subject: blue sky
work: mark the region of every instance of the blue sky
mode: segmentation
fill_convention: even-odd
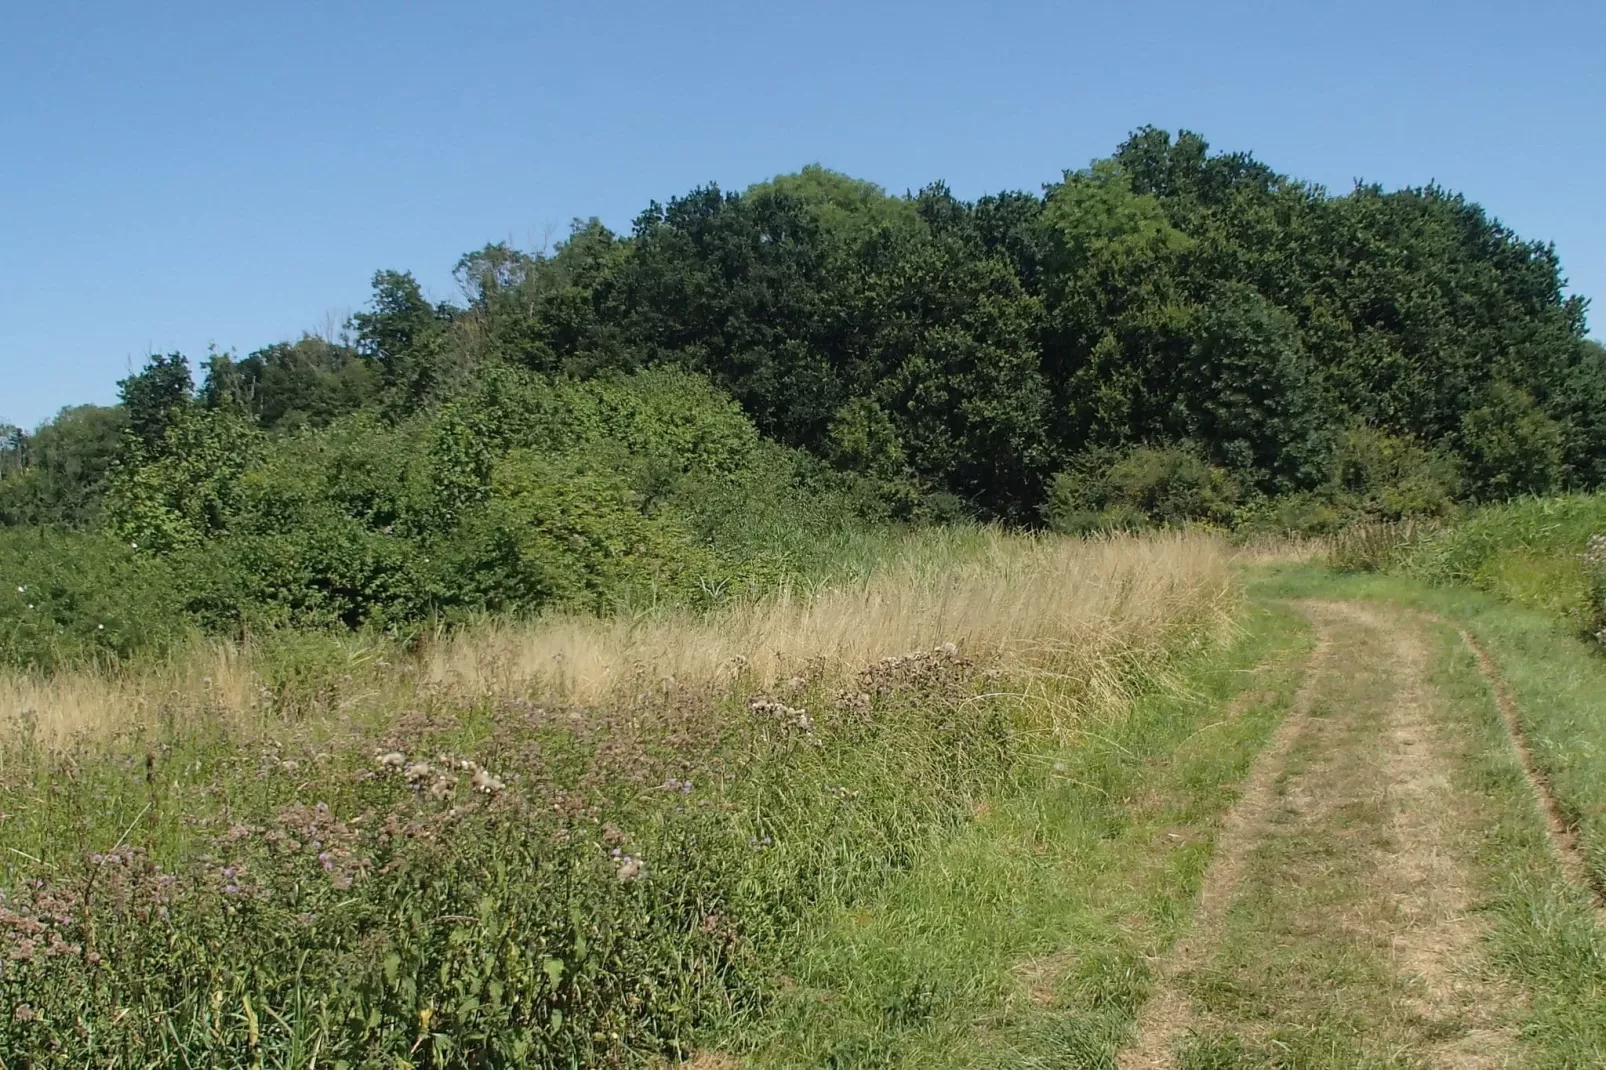
[[[338,320],[363,304],[376,268],[412,269],[435,298],[455,296],[449,269],[461,253],[495,239],[532,247],[560,237],[577,215],[625,227],[640,208],[711,180],[731,189],[815,161],[901,191],[941,178],[962,195],[1037,186],[1110,150],[1143,123],[1201,131],[1217,149],[1249,150],[1279,170],[1345,190],[1355,177],[1394,186],[1435,180],[1466,193],[1526,237],[1556,241],[1574,291],[1597,300],[1593,334],[1606,322],[1606,62],[1606,5],[1596,0],[1517,3],[952,3],[544,3],[163,2],[110,4],[11,0],[0,39],[0,420],[33,426],[67,403],[113,400],[116,381],[152,351],[250,350]]]

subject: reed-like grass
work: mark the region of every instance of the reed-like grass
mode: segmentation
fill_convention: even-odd
[[[0,725],[24,722],[41,741],[111,734],[176,718],[201,717],[248,730],[286,718],[374,713],[406,706],[420,691],[463,698],[526,697],[583,705],[606,702],[670,678],[678,687],[718,687],[740,677],[763,689],[808,667],[812,675],[843,678],[884,657],[952,644],[970,659],[1014,672],[1051,672],[1072,678],[1107,702],[1118,701],[1122,674],[1172,642],[1178,628],[1221,628],[1230,620],[1233,600],[1228,547],[1217,538],[1189,532],[1089,541],[964,530],[912,535],[866,576],[809,591],[793,589],[708,612],[668,609],[611,616],[552,615],[530,620],[491,620],[403,645],[393,640],[331,635],[265,637],[255,642],[197,641],[167,659],[119,669],[88,669],[48,674],[0,673]]]

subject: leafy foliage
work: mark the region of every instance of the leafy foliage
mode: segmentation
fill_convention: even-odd
[[[1563,433],[1557,423],[1541,411],[1527,392],[1502,381],[1491,385],[1485,403],[1462,417],[1462,447],[1470,482],[1482,499],[1500,499],[1522,494],[1545,494],[1557,488],[1563,471]]]
[[[1053,480],[1044,517],[1052,529],[1068,533],[1140,529],[1153,525],[1178,525],[1193,522],[1224,524],[1230,521],[1243,492],[1227,469],[1211,465],[1188,449],[1139,447],[1116,457],[1106,451],[1087,455]]]

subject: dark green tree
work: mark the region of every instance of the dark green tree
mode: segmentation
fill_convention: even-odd
[[[449,377],[445,333],[455,311],[448,306],[434,306],[425,297],[411,272],[381,271],[374,276],[370,310],[352,316],[358,352],[377,366],[382,384],[388,393],[392,410],[403,413],[415,410]]]
[[[193,382],[187,359],[180,353],[152,355],[142,370],[118,382],[119,394],[126,413],[129,429],[137,442],[147,450],[156,451],[160,449],[165,435],[179,415],[192,402]]]

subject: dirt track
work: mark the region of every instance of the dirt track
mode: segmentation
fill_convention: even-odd
[[[1523,998],[1496,979],[1484,959],[1484,921],[1472,910],[1480,897],[1472,852],[1489,804],[1460,775],[1469,745],[1466,717],[1434,684],[1432,620],[1372,603],[1306,603],[1320,640],[1293,708],[1258,760],[1222,827],[1189,930],[1158,966],[1159,982],[1139,1017],[1137,1036],[1119,1061],[1124,1070],[1185,1066],[1363,1066],[1498,1067],[1520,1065],[1514,1018]],[[1518,736],[1512,739],[1568,874],[1577,875],[1576,857]],[[1517,724],[1511,702],[1488,659],[1473,645],[1512,731]]]

